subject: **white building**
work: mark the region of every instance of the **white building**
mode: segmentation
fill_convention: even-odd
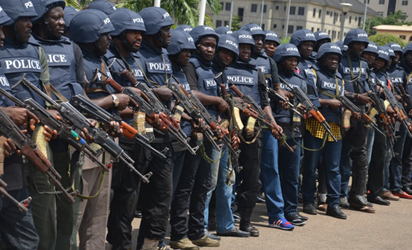
[[[406,20],[406,21],[411,22],[412,20],[412,0],[369,0],[369,7],[370,7],[380,15],[386,18],[389,14],[394,13],[400,10],[406,15],[408,16]],[[363,3],[364,3],[365,0],[358,0]]]

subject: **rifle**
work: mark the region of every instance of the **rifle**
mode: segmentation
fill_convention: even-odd
[[[271,119],[250,96],[245,95],[235,86],[233,82],[228,79],[229,84],[229,88],[242,100],[240,101],[235,98],[231,97],[227,94],[226,87],[224,83],[220,84],[223,97],[229,105],[233,102],[233,105],[243,112],[241,113],[248,117],[252,117],[267,125],[267,126],[271,131],[275,129],[271,122],[270,123]],[[282,146],[286,147],[290,152],[294,152],[294,148],[297,146],[291,147],[285,140],[286,136],[282,133],[279,138],[275,138],[280,141]],[[213,79],[219,84],[216,79],[222,76],[222,74],[220,71]]]
[[[71,102],[72,105],[92,118],[106,125],[106,126],[110,126],[110,121],[115,121],[119,123],[122,127],[124,136],[135,141],[140,145],[150,150],[161,159],[165,159],[167,158],[164,154],[169,150],[167,147],[161,152],[150,146],[149,141],[146,137],[142,136],[137,130],[122,120],[122,118],[116,115],[111,114],[105,110],[84,97],[83,95],[77,95],[72,97]]]
[[[330,130],[330,126],[316,106],[312,103],[302,89],[296,86],[294,86],[285,81],[282,77],[279,76],[280,81],[288,87],[293,93],[302,105],[306,108],[307,112],[313,116],[323,127],[326,131],[333,139],[336,143],[338,141],[337,140]]]
[[[0,134],[8,138],[12,139],[15,145],[20,149],[22,153],[33,165],[37,169],[48,177],[52,183],[65,197],[69,202],[74,203],[74,198],[63,187],[59,181],[61,177],[57,171],[53,168],[50,162],[37,147],[36,143],[33,141],[19,129],[19,128],[0,108]]]
[[[223,129],[213,116],[211,115],[200,101],[195,95],[191,94],[190,94],[183,88],[181,88],[183,92],[189,99],[194,107],[198,110],[201,115],[203,119],[211,129],[213,131],[218,135],[218,138],[221,138],[223,143],[224,143],[233,157],[233,159],[235,159],[234,163],[235,167],[237,163],[237,158],[238,158],[240,154],[240,150],[232,148],[231,140],[228,135],[230,135],[228,131]],[[223,133],[219,134],[221,130]]]
[[[96,73],[99,72],[106,77],[106,83],[110,85],[115,91],[128,95],[134,103],[143,112],[151,119],[155,119],[160,118],[162,125],[161,131],[166,133],[166,131],[175,137],[179,142],[182,145],[192,154],[195,155],[197,150],[199,147],[197,146],[193,148],[189,145],[190,138],[188,138],[180,128],[178,124],[175,120],[171,115],[170,111],[166,108],[163,105],[149,88],[143,83],[139,83],[136,79],[131,83],[136,85],[144,94],[144,98],[138,95],[132,88],[128,87],[123,87],[113,79],[109,77],[98,69],[96,69]]]
[[[363,111],[352,102],[345,96],[344,95],[340,95],[336,97],[342,104],[345,108],[349,110],[353,113],[355,112],[360,114],[362,121],[366,124],[370,125],[378,132],[385,136],[386,136],[378,127],[378,125],[374,122],[372,118],[367,115],[366,112]]]
[[[58,103],[23,77],[21,81],[25,86],[31,89],[35,92],[42,98],[56,108],[57,110],[64,119],[71,122],[73,126],[76,133],[80,133],[85,127],[88,132],[93,138],[94,142],[101,146],[105,150],[116,159],[118,159],[124,163],[141,178],[145,183],[149,183],[149,178],[152,174],[143,175],[133,167],[134,162],[125,152],[103,129],[94,127],[89,120],[68,102]]]
[[[66,141],[77,150],[83,151],[88,158],[93,162],[99,166],[107,172],[111,166],[110,164],[106,166],[96,158],[100,155],[88,145],[85,140],[78,135],[71,127],[70,125],[60,120],[53,116],[43,107],[31,98],[22,101],[12,95],[8,92],[1,88],[0,89],[0,93],[13,102],[18,106],[25,108],[35,114],[43,124],[49,126],[52,130],[56,130],[60,138]]]
[[[303,118],[305,117],[297,110],[293,104],[288,101],[282,96],[277,93],[274,89],[267,87],[266,88],[270,97],[277,101],[281,101],[287,104],[288,104],[289,108],[298,115]]]
[[[214,134],[209,125],[203,126],[199,119],[203,119],[203,118],[199,111],[192,103],[184,92],[183,89],[182,85],[174,82],[171,82],[168,87],[173,91],[173,94],[177,101],[178,100],[180,105],[182,105],[185,110],[195,123],[202,128],[203,133],[208,140],[213,146],[215,148],[219,151],[222,149],[217,145],[217,144],[213,138]],[[177,82],[179,81],[173,76],[172,76],[176,81]]]
[[[397,115],[397,117],[402,124],[405,128],[409,137],[412,138],[412,134],[409,129],[409,125],[411,125],[411,123],[407,116],[404,114],[406,113],[404,109],[401,104],[397,101],[395,97],[389,88],[389,87],[383,84],[379,83],[379,84],[383,89],[387,100],[388,100],[390,104],[393,108]],[[391,84],[390,80],[388,79],[387,79],[389,84]]]
[[[30,196],[26,199],[20,202],[18,201],[13,197],[6,191],[7,184],[1,179],[0,180],[0,195],[5,197],[7,198],[14,204],[19,208],[19,210],[26,213],[28,210],[28,205],[31,201],[32,200]]]
[[[404,87],[400,84],[399,85],[393,84],[393,85],[395,89],[402,98],[403,101],[405,105],[405,108],[407,112],[407,114],[409,114],[412,108],[412,99],[410,95],[405,91]]]

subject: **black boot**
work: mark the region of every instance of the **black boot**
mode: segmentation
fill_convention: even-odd
[[[369,213],[375,213],[374,207],[373,209],[370,204],[367,200],[365,196],[366,189],[367,173],[367,167],[356,166],[356,167],[353,172],[355,173],[352,176],[352,183],[355,185],[352,185],[356,188],[351,188],[350,194],[349,197],[349,203],[351,208],[361,211]]]
[[[240,230],[245,231],[250,233],[250,236],[254,237],[258,237],[259,235],[259,231],[255,227],[251,225],[250,221],[251,215],[253,211],[253,208],[243,208],[242,212],[241,213]]]

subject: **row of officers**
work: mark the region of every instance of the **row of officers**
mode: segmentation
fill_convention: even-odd
[[[334,218],[347,219],[342,207],[375,214],[372,204],[389,205],[389,200],[411,199],[412,143],[411,109],[412,43],[402,47],[395,43],[380,47],[369,41],[367,33],[360,29],[349,30],[342,45],[333,43],[326,32],[313,33],[305,29],[295,31],[289,43],[280,45],[277,33],[262,30],[259,25],[249,24],[234,32],[224,27],[218,27],[178,25],[173,31],[174,22],[169,13],[162,8],[150,7],[137,12],[117,8],[108,1],[93,1],[86,10],[78,11],[65,5],[65,0],[1,0],[0,5],[0,76],[1,90],[0,131],[5,159],[0,164],[0,248],[13,249],[105,249],[106,240],[113,249],[132,249],[132,223],[137,206],[142,213],[137,249],[169,249],[164,240],[170,218],[170,248],[198,250],[202,246],[219,247],[221,236],[244,237],[259,237],[259,230],[251,224],[251,217],[260,192],[264,192],[269,227],[290,231],[307,223],[308,218],[298,213],[299,192],[303,201],[303,213],[315,214],[321,209]],[[232,207],[235,199],[241,223],[236,226]],[[216,234],[209,233],[209,228],[216,228]],[[352,174],[350,192],[347,184]]]

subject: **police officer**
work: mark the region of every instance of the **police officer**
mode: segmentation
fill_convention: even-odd
[[[307,126],[307,132],[305,135],[305,147],[313,149],[321,149],[316,151],[306,150],[304,154],[305,160],[303,171],[302,193],[305,204],[314,203],[314,199],[316,188],[316,170],[321,156],[323,159],[323,168],[327,189],[327,209],[326,214],[341,219],[346,219],[346,215],[341,211],[339,206],[340,188],[340,180],[341,180],[339,167],[342,144],[342,138],[340,126],[341,120],[341,104],[337,97],[344,94],[344,84],[341,75],[337,71],[342,54],[340,49],[335,43],[324,43],[317,52],[317,64],[313,67],[316,69],[317,83],[316,81],[321,106],[319,109],[322,114],[331,127],[331,131],[338,140],[336,143],[329,135],[328,137],[323,148],[322,148],[324,133],[325,131],[321,129],[310,129],[317,126]],[[314,118],[309,118],[306,123],[318,123]]]
[[[34,225],[31,209],[31,205],[28,206],[28,212],[24,213],[20,211],[14,204],[9,201],[6,197],[0,196],[0,223],[1,225],[0,230],[1,240],[0,245],[5,244],[7,249],[37,249],[39,242],[39,238]],[[13,154],[4,159],[4,167],[1,167],[3,172],[0,175],[0,179],[8,184],[6,191],[14,198],[19,201],[27,199],[29,195],[27,187],[27,182],[24,176],[23,164],[22,157],[15,154]],[[5,108],[9,106],[14,106],[14,104],[1,95],[0,100],[1,109],[19,126],[23,126],[29,117],[29,113],[26,109],[20,108]],[[11,20],[0,6],[0,48],[2,48],[5,37],[3,33],[3,25]],[[1,88],[11,93],[11,87],[4,73],[3,64],[0,67],[0,74]],[[2,146],[6,153],[10,150],[10,154],[15,148],[10,139]],[[24,9],[17,5],[17,9],[24,13]]]
[[[211,177],[211,164],[205,160],[200,150],[194,155],[186,153],[182,170],[171,205],[171,237],[172,245],[186,241],[186,236],[194,245],[201,246],[218,247],[220,242],[205,235],[204,228],[204,212],[207,193],[210,189]],[[197,50],[192,57],[189,64],[182,69],[185,74],[193,94],[198,96],[199,100],[204,101],[196,94],[202,89],[206,94],[213,93],[216,95],[216,84],[213,79],[212,61],[219,38],[213,29],[207,26],[196,26],[190,33],[196,46]],[[209,156],[212,154],[212,144],[204,139],[203,144],[205,153]],[[186,227],[187,215],[188,209],[190,213],[188,227]],[[210,113],[216,116],[216,111]]]
[[[273,58],[275,52],[277,47],[280,45],[280,41],[278,36],[276,32],[272,31],[266,31],[263,48],[264,48],[266,54],[271,58]]]
[[[11,87],[24,76],[37,87],[43,90],[48,90],[50,85],[49,78],[49,72],[46,55],[38,43],[30,36],[32,25],[30,18],[38,16],[31,1],[9,1],[2,1],[2,7],[11,20],[3,25],[3,31],[6,37],[0,55],[0,60],[6,77]],[[56,219],[54,211],[56,207],[54,194],[55,189],[48,179],[47,176],[31,166],[28,169],[29,175],[29,193],[33,197],[32,208],[34,221],[41,240],[39,247],[41,249],[54,249],[55,239],[49,242],[47,239],[56,237],[56,228],[49,229],[47,226],[53,224]],[[42,98],[30,90],[20,84],[12,88],[12,94],[22,100],[28,98],[32,98],[44,107],[45,103]],[[52,195],[48,194],[51,191]]]
[[[312,54],[313,58],[316,59],[316,53],[313,53],[314,52],[318,52],[319,49],[321,45],[323,45],[325,43],[331,42],[331,39],[329,35],[324,31],[318,31],[314,33],[316,41],[316,43],[313,50]]]
[[[175,30],[185,31],[184,32],[190,33],[190,31],[194,28],[191,26],[186,24],[182,24],[177,26],[176,25]]]
[[[406,194],[412,195],[412,182],[410,177],[412,170],[412,138],[407,137],[405,141],[402,162],[402,189]],[[404,70],[403,85],[408,93],[412,93],[412,43],[410,43],[405,46],[400,62],[400,64]],[[409,118],[411,115],[409,112]]]
[[[70,33],[69,29],[70,23],[73,17],[74,16],[79,12],[78,10],[71,6],[66,6],[64,9],[64,20],[66,25],[65,26],[65,31],[64,36],[67,36],[65,37],[70,38]]]
[[[39,42],[46,53],[49,66],[51,84],[69,101],[73,96],[79,94],[83,95],[83,85],[84,80],[83,57],[80,48],[67,38],[63,37],[63,33],[65,28],[65,23],[63,19],[64,13],[65,2],[60,0],[40,1],[42,0],[32,0],[38,16],[32,19],[33,25],[33,37]],[[45,227],[49,230],[56,230],[57,225],[57,237],[53,239],[52,232],[47,233],[50,244],[55,244],[60,248],[68,249],[77,245],[72,245],[70,240],[72,235],[76,235],[76,226],[80,199],[78,197],[75,203],[70,203],[60,195],[60,199],[56,203],[56,213],[57,223],[51,220],[51,224]],[[76,153],[73,158],[70,155],[68,143],[61,139],[51,140],[50,145],[52,149],[54,166],[62,177],[61,183],[65,187],[71,187],[73,183],[79,185],[80,179],[79,153]],[[48,245],[46,249],[50,249]]]
[[[218,234],[233,232],[237,232],[232,236],[246,236],[250,234],[246,231],[244,232],[236,228],[234,221],[233,213],[231,207],[233,187],[234,182],[231,177],[234,177],[233,172],[233,168],[229,163],[229,154],[226,146],[223,146],[221,152],[217,152],[217,156],[216,163],[212,163],[212,177],[211,188],[208,192],[208,195],[206,203],[205,216],[205,227],[207,227],[210,220],[208,220],[212,210],[211,205],[212,194],[213,190],[216,190],[216,218],[217,228],[216,230]],[[218,82],[227,83],[227,77],[224,70],[229,66],[231,62],[236,61],[238,54],[238,42],[236,38],[230,35],[223,34],[220,35],[216,54],[213,60],[212,69],[215,75],[222,72],[223,81],[220,77]],[[228,175],[232,183],[227,184]]]
[[[216,33],[219,34],[232,34],[233,32],[229,27],[223,26],[219,26],[221,27],[217,27],[215,30]]]
[[[269,131],[269,136],[272,132],[276,136],[281,129],[274,120],[268,99],[266,87],[266,81],[264,76],[257,61],[251,57],[255,48],[256,40],[259,40],[258,44],[262,47],[263,35],[258,35],[255,41],[250,31],[240,30],[235,33],[238,39],[239,47],[239,56],[237,60],[232,62],[225,70],[226,77],[245,95],[249,95],[255,102],[261,106],[262,110],[271,118],[270,122],[276,128],[272,131]],[[244,167],[240,173],[241,183],[237,191],[237,200],[242,209],[241,213],[240,230],[250,232],[251,236],[259,237],[259,231],[251,225],[250,221],[252,212],[256,204],[258,193],[261,187],[260,176],[260,170],[262,150],[262,138],[260,133],[261,125],[248,124],[242,132],[242,136],[246,142],[239,145],[242,152],[239,158],[239,165]]]
[[[111,71],[114,80],[124,87],[133,87],[129,81],[121,72],[125,68],[137,81],[144,81],[144,79],[138,52],[142,41],[142,36],[146,30],[141,16],[135,12],[128,9],[120,8],[109,17],[115,29],[110,34],[112,38],[109,49],[105,56],[109,64],[112,64]],[[140,178],[136,175],[130,173],[124,163],[116,163],[113,169],[113,176],[111,185],[113,192],[113,197],[110,204],[110,212],[108,220],[108,228],[107,241],[112,245],[112,249],[130,249],[132,244],[131,236],[133,216],[139,195]],[[140,150],[140,146],[133,141],[123,137],[119,139],[120,145],[128,155],[133,156]],[[132,118],[135,112],[127,108],[120,113],[125,121],[131,125],[133,124]],[[137,162],[134,167],[139,169]],[[113,63],[114,59],[118,60]]]
[[[265,194],[267,198],[267,204],[269,220],[269,226],[275,228],[286,230],[293,230],[294,226],[292,222],[298,225],[304,225],[307,218],[299,215],[294,207],[297,202],[298,175],[299,171],[299,156],[290,156],[294,154],[289,151],[281,163],[280,156],[287,151],[280,152],[281,148],[279,148],[279,166],[274,165],[278,158],[272,158],[270,164],[262,164],[262,176],[265,187]],[[279,70],[279,76],[284,78],[290,84],[300,87],[306,92],[306,85],[301,76],[293,71],[297,67],[300,56],[299,52],[295,45],[291,44],[282,44],[277,49],[274,58]],[[282,109],[278,104],[274,115],[277,123],[281,126],[284,133],[287,137],[287,143],[293,142],[293,137],[300,141],[301,134],[300,129],[293,122],[291,111]],[[271,176],[278,178],[282,174],[282,183],[272,182]],[[290,162],[292,164],[290,170],[286,170],[287,156],[291,157]],[[286,184],[290,190],[287,190],[289,196],[284,198],[283,187]],[[281,84],[280,88],[286,91],[291,91],[286,86]],[[289,222],[286,216],[294,220]],[[266,173],[271,173],[268,178]],[[296,147],[295,152],[300,150]],[[290,201],[287,204],[286,198]],[[285,207],[289,207],[288,211]],[[287,211],[291,214],[286,214]]]
[[[94,9],[99,10],[103,12],[108,16],[111,16],[117,9],[115,5],[111,2],[106,0],[98,0],[96,1],[92,1],[87,8],[90,9]]]
[[[115,31],[108,16],[99,10],[88,9],[79,12],[71,21],[70,30],[73,41],[77,43],[81,49],[83,53],[85,77],[89,83],[84,87],[88,97],[96,104],[110,112],[117,114],[128,106],[130,98],[126,95],[122,94],[114,94],[114,90],[109,86],[104,87],[97,83],[104,81],[106,76],[99,74],[94,80],[94,73],[98,68],[110,78],[111,75],[103,57],[106,53],[109,47],[111,39],[110,32]],[[85,158],[82,175],[83,177],[83,196],[95,196],[91,199],[88,197],[81,202],[78,221],[78,225],[80,244],[79,242],[80,249],[100,249],[104,248],[105,240],[105,234],[108,214],[111,178],[111,171],[103,173],[97,164],[92,163],[89,159]],[[104,153],[101,161],[106,162],[110,160],[110,156]],[[119,132],[119,128],[115,126],[110,134],[114,135]]]
[[[142,185],[140,193],[140,199],[142,202],[142,213],[143,217],[141,221],[139,236],[144,236],[144,242],[138,242],[138,246],[142,244],[142,249],[157,249],[159,240],[163,238],[166,231],[169,208],[172,195],[172,182],[173,152],[169,135],[160,133],[155,130],[155,137],[151,145],[158,150],[163,150],[166,146],[170,149],[166,155],[167,159],[163,160],[144,150],[140,153],[138,163],[142,167],[154,173],[149,184]],[[141,56],[140,58],[142,70],[147,84],[159,97],[165,104],[171,99],[172,93],[166,86],[172,73],[172,68],[165,49],[170,43],[171,32],[171,27],[174,23],[168,12],[161,8],[157,7],[150,7],[143,10],[139,13],[144,21],[146,32],[143,37],[140,52]]]
[[[351,122],[351,128],[346,132],[346,136],[344,140],[340,165],[342,182],[341,183],[341,196],[347,192],[348,183],[352,167],[352,185],[349,197],[349,203],[352,208],[369,213],[374,213],[375,211],[368,203],[364,195],[366,192],[366,182],[368,161],[366,151],[366,146],[369,130],[364,126],[361,120]],[[367,63],[360,58],[364,50],[368,44],[368,36],[364,30],[358,29],[352,29],[347,34],[343,43],[349,47],[343,55],[339,68],[339,72],[345,81],[345,90],[349,93],[344,93],[356,103],[361,109],[365,109],[365,104],[372,102],[367,93],[369,89],[366,80]],[[353,164],[348,164],[348,156],[352,160]],[[349,82],[354,79],[359,79],[355,82]]]

